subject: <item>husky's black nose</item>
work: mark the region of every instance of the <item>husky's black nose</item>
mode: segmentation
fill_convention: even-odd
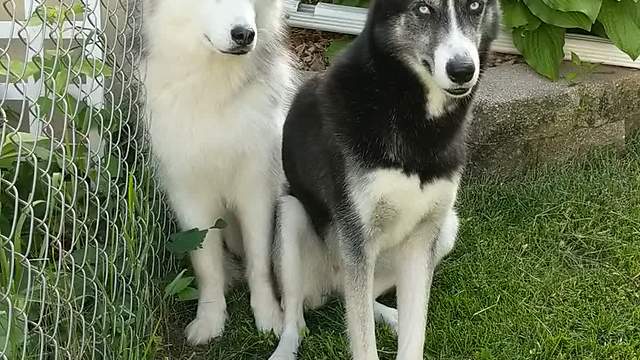
[[[231,31],[231,38],[237,45],[242,46],[247,46],[252,44],[255,38],[255,31],[249,28],[244,27],[240,26],[235,26]]]
[[[462,57],[455,57],[447,63],[446,67],[446,71],[448,76],[450,80],[457,84],[462,85],[467,83],[473,79],[475,72],[475,66],[470,58]]]

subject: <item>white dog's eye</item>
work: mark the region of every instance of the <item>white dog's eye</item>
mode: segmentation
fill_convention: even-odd
[[[431,13],[431,11],[429,7],[425,5],[423,5],[418,8],[420,9],[418,9],[421,14],[427,15]]]
[[[469,6],[472,11],[478,11],[481,7],[481,3],[478,1],[473,1]]]

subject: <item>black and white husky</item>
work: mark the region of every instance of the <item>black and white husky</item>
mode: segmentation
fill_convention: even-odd
[[[321,305],[327,294],[337,291],[344,296],[347,324],[353,358],[357,360],[378,359],[373,321],[379,320],[390,324],[398,333],[398,359],[422,360],[425,336],[426,312],[434,268],[453,248],[459,226],[454,204],[465,159],[465,131],[475,90],[492,41],[497,35],[499,17],[498,0],[377,0],[370,12],[364,31],[326,73],[307,82],[297,95],[284,126],[283,164],[289,188],[279,205],[279,219],[275,263],[285,315],[284,328],[279,345],[271,359],[294,359],[304,326],[303,308]],[[376,302],[376,297],[396,287],[398,311]]]
[[[218,231],[209,231],[202,248],[192,253],[191,258],[199,287],[199,303],[196,317],[186,329],[188,340],[195,344],[204,343],[222,333],[226,318],[225,283],[229,276],[224,267],[223,235],[227,249],[245,258],[252,307],[257,327],[261,330],[281,331],[282,311],[273,291],[271,277],[271,246],[275,204],[283,181],[280,161],[282,128],[291,96],[291,71],[283,42],[282,4],[280,0],[148,0],[145,4],[146,75],[147,103],[151,114],[149,126],[154,156],[158,159],[161,179],[182,228],[208,228],[220,217],[231,224],[224,235]]]

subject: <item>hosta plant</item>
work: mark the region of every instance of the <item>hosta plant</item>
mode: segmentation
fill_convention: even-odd
[[[640,57],[640,0],[500,0],[503,12],[503,24],[512,31],[514,46],[521,52],[527,63],[539,73],[553,80],[559,79],[559,68],[565,53],[563,49],[567,32],[590,34],[610,39],[616,46],[635,60]],[[368,6],[369,0],[333,0],[333,3],[350,6]]]

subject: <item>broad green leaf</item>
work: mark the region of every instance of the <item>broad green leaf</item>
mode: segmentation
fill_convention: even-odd
[[[23,318],[15,308],[9,309],[9,305],[4,301],[0,303],[0,348],[4,349],[3,353],[3,357],[7,359],[17,359],[21,357],[21,350],[26,340],[25,335],[25,328]],[[25,302],[24,298],[17,299],[18,295],[14,295],[12,299],[13,304]]]
[[[34,12],[34,13],[29,19],[26,25],[27,26],[39,26],[43,24],[43,22],[42,18],[39,17],[37,13]]]
[[[503,21],[506,26],[510,28],[525,27],[529,30],[534,30],[538,28],[541,23],[540,19],[533,15],[525,5],[519,0],[502,0]]]
[[[41,120],[46,121],[52,117],[54,113],[54,105],[52,100],[46,97],[40,97],[36,102],[36,103],[38,107],[33,111],[39,111],[39,116]]]
[[[85,75],[89,77],[97,77],[99,76],[110,77],[114,74],[112,68],[107,65],[103,62],[96,59],[85,58],[81,60],[83,61],[78,61],[73,67],[74,72],[79,73]]]
[[[66,93],[66,91],[68,84],[69,79],[67,71],[59,71],[55,78],[55,91],[58,96],[64,96]]]
[[[181,301],[186,301],[197,300],[199,296],[199,294],[198,290],[192,287],[187,287],[181,291],[177,294],[178,299]]]
[[[608,36],[604,27],[600,21],[596,21],[592,27],[591,32],[591,34],[598,36],[602,38],[608,39]]]
[[[165,298],[167,297],[176,295],[185,289],[194,281],[194,277],[184,277],[186,270],[182,270],[165,288],[164,293]]]
[[[552,9],[564,12],[577,12],[582,13],[588,16],[592,23],[596,21],[602,4],[602,0],[543,0],[546,5]]]
[[[565,38],[565,29],[555,26],[547,24],[542,24],[538,29],[531,31],[521,28],[514,29],[513,34],[513,38],[514,44],[523,55],[527,63],[539,73],[553,80],[559,79],[559,68],[564,56],[563,50]]]
[[[548,6],[541,0],[524,0],[530,11],[544,22],[558,27],[569,28],[580,28],[589,31],[593,23],[589,17],[583,13],[579,12],[565,12],[556,10]]]
[[[83,3],[79,2],[76,2],[70,7],[69,11],[73,13],[75,15],[83,15],[85,11],[85,7]]]
[[[0,77],[4,78],[9,76],[9,82],[13,83],[17,82],[26,81],[30,77],[38,73],[39,73],[39,68],[34,64],[30,62],[26,63],[19,60],[13,60],[9,61],[4,58],[0,60]]]
[[[640,57],[640,3],[630,0],[624,0],[620,1],[612,0],[604,0],[598,20],[604,27],[607,35],[615,45],[630,56],[634,61]]]
[[[177,256],[182,256],[191,251],[201,248],[203,242],[209,229],[201,230],[196,228],[178,233],[171,235],[168,242],[166,246],[167,250]]]

